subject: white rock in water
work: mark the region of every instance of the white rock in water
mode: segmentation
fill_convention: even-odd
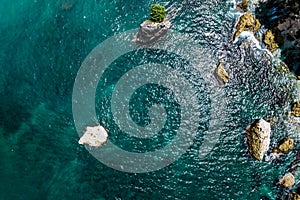
[[[99,125],[100,126],[90,127],[86,127],[86,129],[83,135],[78,142],[80,144],[84,144],[95,147],[99,147],[100,146],[107,141],[108,135],[107,131],[101,126]]]
[[[137,43],[139,45],[147,45],[151,44],[155,42],[160,38],[166,34],[168,29],[171,27],[171,24],[166,18],[165,21],[160,23],[152,22],[151,20],[147,20],[140,25],[140,28],[138,32],[133,40],[133,42]]]
[[[260,119],[254,123],[248,127],[247,126],[246,132],[247,130],[247,138],[248,148],[251,155],[255,158],[261,161],[263,158],[264,154],[268,151],[270,143],[270,138],[271,128],[270,123],[266,122],[264,119]]]

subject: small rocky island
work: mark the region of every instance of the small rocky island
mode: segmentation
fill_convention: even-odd
[[[99,125],[99,126],[90,127],[88,126],[85,131],[83,135],[78,142],[80,144],[84,144],[93,147],[98,147],[105,143],[107,141],[108,135],[107,131],[103,127]]]
[[[138,45],[150,45],[156,42],[157,41],[166,34],[168,29],[170,29],[171,25],[169,21],[166,17],[166,11],[164,7],[160,5],[156,4],[155,4],[151,6],[150,13],[151,18],[143,22],[140,26],[140,28],[138,32],[135,36],[133,40],[133,42],[137,44]]]

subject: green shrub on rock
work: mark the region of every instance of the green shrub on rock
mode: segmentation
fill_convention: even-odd
[[[165,7],[157,4],[152,4],[154,5],[151,5],[150,13],[151,19],[151,21],[158,23],[159,23],[163,22],[166,17],[166,12]]]

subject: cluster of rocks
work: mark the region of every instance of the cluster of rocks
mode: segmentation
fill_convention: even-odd
[[[255,9],[256,16],[265,27],[275,33],[275,40],[277,44],[278,44],[282,51],[282,57],[291,70],[292,68],[299,77],[300,73],[300,18],[300,5],[299,0],[269,0],[262,3]]]
[[[256,120],[250,125],[246,129],[246,135],[249,154],[254,158],[260,161],[264,160],[263,159],[265,154],[269,151],[270,143],[271,126],[269,122],[268,122],[263,119]],[[281,155],[286,154],[293,149],[294,145],[294,140],[291,138],[285,138],[279,142],[278,145],[273,148],[272,152],[269,157],[268,161],[273,161],[279,158]],[[287,173],[279,179],[278,184],[285,188],[291,188],[295,183],[295,179],[293,173]]]
[[[262,161],[264,156],[269,149],[270,144],[271,124],[263,119],[260,119],[256,120],[250,125],[246,128],[246,135],[248,148],[250,155],[260,161]],[[294,145],[294,140],[291,138],[284,138],[273,148],[268,160],[273,161],[274,159],[278,159],[281,155],[286,154],[291,150],[293,149]]]
[[[263,35],[263,42],[271,53],[275,52],[276,49],[281,48],[283,57],[286,57],[285,61],[290,69],[298,65],[298,70],[296,70],[296,74],[300,79],[300,69],[299,65],[300,61],[300,44],[299,40],[300,36],[300,15],[299,11],[300,5],[299,1],[287,0],[275,0],[264,2],[260,0],[260,7],[256,8],[256,14],[254,17],[248,10],[249,3],[248,0],[244,0],[239,4],[238,4],[236,8],[246,13],[241,15],[237,24],[233,39],[234,40],[244,31],[251,31],[258,41],[261,39],[256,34],[262,23],[267,30]],[[246,128],[246,135],[248,150],[250,155],[257,160],[262,161],[266,153],[269,152],[270,144],[271,125],[263,119],[258,119]],[[294,140],[291,138],[284,138],[274,147],[266,158],[267,161],[275,161],[292,150],[294,146]],[[295,185],[295,178],[293,174],[297,171],[291,169],[290,172],[285,174],[279,179],[278,184],[283,187],[289,189]],[[291,116],[300,117],[300,103],[299,100],[292,105]],[[290,192],[288,199],[291,200],[300,200],[300,195],[295,192]],[[298,166],[297,158],[295,159],[296,165],[292,166]]]

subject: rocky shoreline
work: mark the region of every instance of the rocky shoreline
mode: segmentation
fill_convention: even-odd
[[[242,13],[238,20],[235,29],[236,29],[233,38],[235,42],[241,33],[245,31],[250,32],[258,42],[267,48],[274,57],[280,58],[288,66],[289,70],[284,70],[288,73],[293,72],[299,79],[300,73],[300,5],[299,1],[287,0],[271,0],[255,2],[253,1],[243,0],[237,2],[236,9]],[[286,133],[287,137],[277,141],[277,145],[270,150],[270,142],[272,135],[271,127],[275,122],[271,120],[270,123],[261,118],[256,120],[246,128],[246,135],[248,151],[251,156],[259,161],[263,161],[264,157],[266,162],[271,162],[279,160],[285,154],[287,154],[291,151],[297,152],[297,155],[293,162],[288,169],[286,173],[281,175],[277,182],[277,186],[284,188],[285,191],[283,195],[278,198],[283,199],[300,199],[300,189],[297,183],[299,177],[296,176],[300,162],[300,154],[294,146],[297,145],[293,137],[288,137],[289,133]],[[293,101],[290,106],[290,111],[285,118],[290,121],[297,121],[300,116],[300,103],[298,98],[293,97]],[[250,3],[254,8],[251,13],[249,7]],[[299,97],[299,94],[294,95]],[[296,77],[294,78],[296,83]],[[281,116],[276,116],[280,118]]]
[[[289,66],[290,70],[300,77],[300,14],[300,4],[298,0],[267,0],[269,1],[261,2],[255,10],[255,16],[266,28],[274,33],[276,42],[279,46],[282,51],[281,57],[284,62]]]

